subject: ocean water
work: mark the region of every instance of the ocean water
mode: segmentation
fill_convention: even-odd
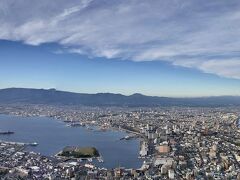
[[[89,146],[96,147],[102,156],[105,162],[100,164],[100,166],[108,168],[114,168],[120,166],[128,168],[139,168],[142,164],[142,160],[138,159],[139,151],[140,139],[126,140],[119,140],[128,134],[125,132],[113,130],[101,131],[89,130],[83,127],[67,127],[65,123],[59,120],[54,119],[46,117],[22,117],[6,115],[0,115],[0,131],[14,131],[15,133],[11,135],[0,135],[1,140],[29,143],[33,142],[37,142],[39,146],[33,147],[28,147],[27,151],[28,150],[39,152],[44,155],[49,156],[55,155],[58,152],[65,146]]]

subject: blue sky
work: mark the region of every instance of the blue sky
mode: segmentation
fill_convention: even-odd
[[[240,39],[240,2],[231,0],[215,0],[211,1],[203,0],[166,0],[131,0],[127,1],[123,0],[92,0],[66,1],[62,0],[54,1],[44,0],[40,1],[24,0],[1,0],[0,5],[0,88],[15,87],[50,88],[78,92],[94,93],[101,92],[109,92],[127,94],[138,93],[161,96],[201,96],[224,95],[240,95]]]

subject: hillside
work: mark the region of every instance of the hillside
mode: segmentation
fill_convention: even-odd
[[[80,93],[76,93],[54,90],[56,89],[39,89],[17,88],[10,88],[6,89],[0,89],[0,103],[3,104],[24,103],[25,104],[37,104],[60,105],[74,105],[97,106],[219,106],[236,105],[240,105],[240,96],[218,96],[210,97],[188,98],[175,98],[165,97],[147,96],[140,94],[135,94],[127,96],[121,94],[105,93],[90,94]]]

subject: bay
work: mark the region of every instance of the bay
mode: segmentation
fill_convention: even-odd
[[[16,133],[9,135],[0,135],[0,140],[29,143],[37,142],[39,146],[33,147],[28,147],[28,150],[39,152],[43,155],[51,156],[62,150],[63,147],[68,146],[89,146],[96,147],[100,153],[103,157],[104,161],[100,166],[108,168],[114,168],[120,166],[127,168],[140,168],[142,163],[141,159],[138,159],[139,151],[140,139],[126,140],[121,140],[119,139],[127,135],[127,133],[122,131],[111,130],[103,131],[97,131],[89,130],[83,127],[67,127],[65,123],[59,120],[54,119],[46,117],[23,117],[7,115],[0,115],[0,131],[13,131]]]

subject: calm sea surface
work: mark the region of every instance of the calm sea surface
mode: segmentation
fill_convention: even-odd
[[[125,132],[109,130],[104,132],[100,131],[89,130],[83,127],[67,127],[65,123],[58,120],[53,119],[45,117],[21,117],[5,115],[0,115],[0,131],[14,131],[16,134],[8,135],[0,135],[1,140],[21,142],[29,143],[32,142],[37,142],[39,145],[35,147],[30,147],[27,149],[49,156],[53,155],[60,151],[63,147],[68,146],[92,146],[97,148],[104,159],[104,163],[101,163],[101,166],[108,168],[118,167],[119,165],[128,168],[137,168],[141,167],[142,161],[137,158],[139,154],[139,140],[137,139],[128,141],[124,140],[120,141],[119,139],[127,135]]]

